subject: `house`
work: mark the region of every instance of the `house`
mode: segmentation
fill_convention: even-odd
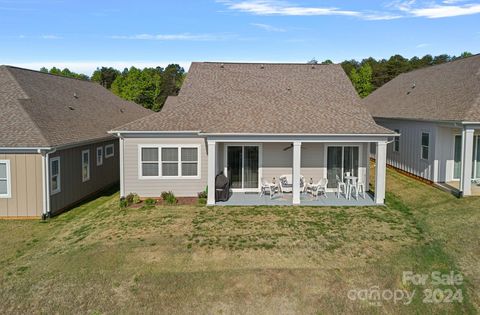
[[[352,85],[340,65],[227,63],[195,62],[191,66],[179,95],[168,99],[162,111],[116,128],[110,132],[120,137],[121,181],[121,195],[136,193],[143,197],[158,197],[162,191],[171,191],[179,197],[195,196],[208,186],[208,205],[215,205],[215,176],[222,172],[228,177],[233,193],[245,197],[258,196],[262,182],[278,180],[281,175],[290,175],[293,184],[290,204],[301,204],[301,176],[316,182],[323,177],[328,179],[328,190],[335,190],[337,186],[336,175],[342,180],[346,172],[351,172],[369,187],[369,145],[376,144],[378,154],[376,168],[375,203],[384,204],[385,188],[385,157],[387,141],[394,136],[393,132],[376,124],[359,99]]]
[[[59,212],[114,183],[118,183],[119,175],[118,139],[106,132],[115,126],[132,121],[152,113],[138,105],[120,99],[98,84],[9,66],[0,66],[0,217],[45,217]]]
[[[374,92],[364,100],[367,107],[377,123],[402,135],[387,147],[387,163],[397,168],[435,183],[457,189],[464,195],[480,194],[480,190],[475,181],[480,179],[480,54],[447,63],[413,71],[400,75]]]

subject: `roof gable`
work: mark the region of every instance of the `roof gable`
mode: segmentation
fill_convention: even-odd
[[[4,109],[0,115],[2,122],[2,138],[0,146],[10,147],[53,146],[78,143],[79,142],[107,137],[107,132],[115,126],[129,122],[148,115],[152,112],[134,103],[123,100],[113,94],[98,84],[90,82],[7,66],[1,66],[0,71],[0,80],[7,85],[1,89],[6,93],[0,93],[0,107]]]
[[[365,99],[364,103],[374,117],[453,121],[480,121],[480,54],[470,57],[439,65],[412,71],[398,76],[375,91]]]
[[[161,112],[118,128],[116,130],[145,131],[199,131],[208,133],[329,134],[384,133],[389,131],[375,124],[368,112],[363,108],[353,87],[340,65],[280,64],[210,63],[193,63],[179,94],[174,100],[175,106],[166,105]]]

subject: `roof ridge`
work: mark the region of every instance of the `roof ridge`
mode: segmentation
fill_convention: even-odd
[[[40,136],[45,142],[46,144],[51,145],[51,144],[47,139],[41,129],[35,121],[24,107],[22,103],[20,102],[18,98],[15,98],[15,100],[19,106],[20,110],[25,114],[33,125]],[[13,74],[9,71],[9,67],[7,66],[3,66],[6,71],[6,72],[15,84],[22,92],[26,97],[26,99],[31,99],[30,97],[22,87]]]
[[[229,65],[227,64],[236,65],[289,65],[310,66],[335,66],[342,65],[339,63],[326,64],[318,63],[315,64],[311,63],[289,62],[240,62],[224,61],[226,62],[220,61],[203,61],[195,62],[195,61],[191,63],[195,63],[200,64],[224,64]]]
[[[37,73],[41,74],[54,76],[57,77],[75,80],[77,80],[82,82],[95,83],[89,79],[90,80],[79,79],[81,78],[70,77],[62,75],[46,72],[42,72],[42,71],[24,68],[16,66],[8,65],[1,65],[1,67],[5,67],[6,69],[10,69],[10,68]]]

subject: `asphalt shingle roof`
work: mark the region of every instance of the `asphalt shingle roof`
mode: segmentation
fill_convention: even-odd
[[[200,131],[205,133],[276,134],[380,134],[391,133],[391,131],[375,124],[374,120],[363,106],[351,83],[340,65],[280,64],[224,63],[195,63],[191,65],[186,79],[178,96],[174,98],[170,97],[162,111],[119,127],[114,130],[129,131]]]
[[[402,74],[375,91],[365,99],[364,103],[374,117],[450,121],[480,121],[480,54],[470,57]]]
[[[127,123],[148,115],[152,112],[134,103],[123,100],[96,83],[69,78],[8,66],[0,66],[0,147],[52,147],[108,137],[107,132],[116,126]]]

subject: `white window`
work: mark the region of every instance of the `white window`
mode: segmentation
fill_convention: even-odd
[[[50,159],[50,189],[51,195],[58,194],[61,190],[61,180],[60,157],[57,157]]]
[[[10,161],[8,160],[0,160],[0,198],[11,198],[11,188],[10,169]]]
[[[193,146],[189,145],[183,146],[170,146],[147,145],[139,147],[139,178],[199,178],[200,146]]]
[[[400,144],[400,137],[398,136],[397,135],[394,139],[393,147],[393,151],[395,152],[399,152]],[[400,130],[398,129],[394,129],[395,133],[399,134],[400,132]]]
[[[82,181],[85,182],[89,180],[90,178],[90,150],[85,150],[83,151],[82,152]]]
[[[141,175],[144,177],[159,177],[159,148],[155,147],[152,148],[146,147],[141,148]]]
[[[97,166],[101,166],[103,163],[103,147],[97,147],[96,150],[96,164]]]
[[[105,146],[105,158],[109,158],[114,156],[114,145],[112,144],[110,144]]]
[[[429,158],[429,152],[430,134],[426,132],[422,132],[421,145],[421,158],[425,160],[428,160]]]

